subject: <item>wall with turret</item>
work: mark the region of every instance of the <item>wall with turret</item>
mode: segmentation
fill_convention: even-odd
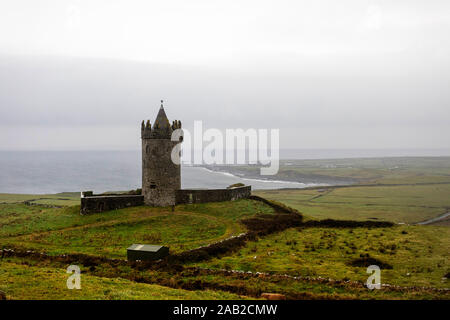
[[[244,186],[228,189],[187,189],[173,190],[167,194],[156,194],[156,197],[161,203],[165,201],[171,204],[164,204],[167,206],[177,204],[203,203],[212,202],[232,201],[245,198],[249,198],[251,195],[251,186]],[[144,195],[96,195],[91,192],[93,191],[86,191],[82,193],[80,214],[84,215],[85,214],[95,213],[129,207],[144,205]],[[152,202],[154,200],[150,199],[148,200]]]

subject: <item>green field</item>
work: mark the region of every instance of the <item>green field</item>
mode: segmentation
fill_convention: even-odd
[[[303,160],[282,160],[280,171],[276,177],[280,179],[299,181],[313,181],[316,177],[320,183],[335,180],[339,184],[340,179],[352,180],[350,184],[334,186],[325,186],[303,189],[265,190],[257,190],[253,192],[263,197],[285,203],[290,206],[315,219],[331,218],[336,219],[365,220],[384,220],[400,223],[413,224],[437,217],[450,211],[450,157],[440,157],[412,158],[377,158],[355,159]],[[239,167],[232,170],[256,170],[256,168],[243,168]]]
[[[294,190],[258,190],[253,193],[266,198],[279,201],[297,209],[308,216],[319,219],[325,218],[359,220],[385,220],[400,223],[415,223],[430,219],[450,211],[450,183],[448,184],[414,185],[392,186],[355,186],[339,188],[323,188],[304,190],[300,189]]]
[[[10,203],[20,203],[27,202],[37,204],[49,205],[56,206],[65,206],[78,205],[80,202],[80,192],[63,192],[65,193],[51,194],[38,195],[28,194],[14,194],[0,193],[0,204]]]
[[[80,216],[79,193],[64,193],[52,195],[32,195],[0,194],[0,248],[14,249],[16,253],[0,258],[0,291],[5,292],[8,299],[226,299],[259,298],[263,292],[282,293],[289,299],[449,299],[450,254],[450,217],[427,225],[414,224],[442,215],[450,209],[450,167],[448,158],[412,159],[395,159],[328,160],[283,163],[281,174],[291,177],[310,176],[352,180],[353,185],[282,190],[256,190],[254,194],[283,203],[298,210],[306,223],[273,233],[257,235],[230,249],[181,263],[176,260],[157,268],[144,268],[126,263],[126,248],[133,243],[169,245],[172,255],[179,256],[199,247],[214,244],[249,231],[242,219],[262,217],[279,219],[283,216],[265,202],[246,199],[230,202],[184,205],[168,208],[136,207]],[[314,226],[307,221],[329,219],[367,221],[390,221],[396,223],[390,227],[332,227]],[[389,285],[380,290],[368,290],[365,286],[367,264],[374,262],[381,265],[381,282]],[[80,265],[82,272],[82,290],[67,290],[65,269],[70,264]]]

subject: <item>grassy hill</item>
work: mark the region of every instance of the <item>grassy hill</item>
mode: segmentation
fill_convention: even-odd
[[[0,289],[11,299],[221,299],[259,298],[262,292],[279,292],[291,299],[430,299],[449,298],[449,293],[440,289],[449,286],[444,276],[449,274],[449,229],[445,227],[407,226],[378,227],[374,225],[361,225],[357,227],[312,226],[296,222],[296,228],[282,223],[292,210],[251,199],[227,202],[176,206],[175,211],[167,208],[136,207],[83,216],[79,215],[79,206],[69,202],[76,200],[67,195],[44,195],[46,203],[34,203],[38,197],[25,195],[3,195],[0,207],[0,247],[15,250],[2,252],[0,263]],[[193,261],[177,260],[143,266],[126,262],[126,248],[133,243],[165,244],[170,246],[171,254],[189,257],[190,250],[211,244],[228,242],[230,246],[196,257]],[[402,287],[385,287],[380,290],[370,291],[363,285],[368,276],[364,258],[362,264],[353,264],[362,257],[370,257],[381,263],[390,264],[393,269],[382,270],[382,282]],[[75,291],[66,289],[66,269],[69,264],[81,265],[82,273],[82,289]],[[306,200],[322,193],[316,190],[308,190],[298,198]],[[242,240],[233,237],[243,233],[251,235]],[[437,196],[435,206],[443,205]],[[260,231],[251,233],[251,227]],[[286,199],[294,195],[286,193]],[[355,196],[355,206],[359,198]]]
[[[261,272],[308,277],[323,277],[327,278],[352,280],[364,282],[368,276],[363,265],[353,265],[352,263],[363,257],[370,257],[390,266],[392,268],[382,268],[382,282],[392,284],[404,286],[430,286],[442,288],[448,287],[448,281],[442,278],[450,272],[449,256],[450,248],[450,229],[446,227],[406,226],[397,226],[388,228],[292,228],[251,242],[232,255],[215,258],[194,265],[209,268]]]
[[[197,300],[210,299],[246,299],[247,297],[219,290],[192,290],[176,289],[160,285],[140,283],[121,278],[110,278],[98,276],[94,276],[88,273],[82,275],[81,290],[67,290],[66,283],[68,275],[62,267],[48,266],[40,264],[33,264],[33,261],[22,259],[7,259],[9,260],[0,262],[0,289],[7,293],[7,298],[15,300],[35,300],[44,299],[59,300],[63,299],[78,300],[142,300],[164,300],[193,299]]]
[[[222,240],[245,231],[244,226],[238,221],[242,218],[258,214],[267,214],[274,213],[273,209],[260,202],[249,200],[243,200],[230,203],[214,203],[186,206],[177,206],[174,212],[169,208],[136,207],[83,216],[79,215],[80,206],[74,206],[59,208],[51,208],[19,203],[12,203],[0,204],[0,245],[8,247],[24,247],[29,249],[42,250],[51,254],[80,253],[101,255],[111,258],[126,258],[126,248],[134,243],[168,244],[172,253],[177,253]]]

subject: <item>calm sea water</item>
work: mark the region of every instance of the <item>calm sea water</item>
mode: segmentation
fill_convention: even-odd
[[[55,193],[69,191],[91,190],[98,192],[135,189],[141,187],[141,151],[4,151],[0,151],[0,193]],[[223,188],[231,184],[240,182],[249,185],[255,189],[300,188],[315,185],[306,181],[297,182],[256,180],[237,177],[227,173],[213,172],[204,168],[183,166],[182,171],[182,188]],[[367,152],[347,150],[310,150],[298,151],[290,150],[280,154],[285,158],[313,159],[336,158],[362,156],[390,156],[435,155],[416,151],[404,151],[394,154],[384,151],[376,151]]]
[[[0,151],[0,193],[30,193],[35,194],[64,192],[70,191],[92,190],[96,192],[102,192],[120,190],[129,190],[141,187],[141,153],[137,151],[53,151],[49,152],[39,151]],[[200,167],[192,167],[182,166],[182,188],[224,188],[231,184],[240,182],[251,186],[255,189],[269,189],[291,187],[302,188],[313,184],[290,182],[257,180],[240,178],[227,173],[214,172]]]

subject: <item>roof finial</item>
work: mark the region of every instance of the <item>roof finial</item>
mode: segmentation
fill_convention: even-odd
[[[161,108],[163,108],[163,100],[161,100]]]

